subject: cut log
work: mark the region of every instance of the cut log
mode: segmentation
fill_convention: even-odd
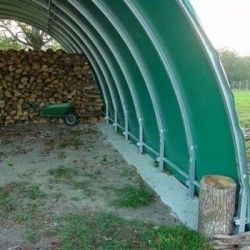
[[[1,100],[0,101],[0,107],[1,109],[5,108],[5,101]]]
[[[202,179],[200,184],[199,203],[199,218],[198,222],[199,232],[206,237],[211,239],[215,235],[229,235],[232,233],[233,225],[233,219],[235,211],[236,188],[236,184],[234,180],[230,178],[222,176],[214,176],[206,176]]]

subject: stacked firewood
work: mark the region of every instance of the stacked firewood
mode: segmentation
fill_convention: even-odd
[[[73,103],[77,113],[85,120],[97,121],[100,117],[102,106],[101,97],[93,77],[89,62],[83,55],[75,54],[68,54],[61,50],[55,52],[51,50],[43,51],[22,51],[9,50],[7,51],[0,51],[0,124],[13,124],[20,121],[28,123],[30,122],[41,123],[48,121],[40,116],[41,108],[47,105],[68,102]]]

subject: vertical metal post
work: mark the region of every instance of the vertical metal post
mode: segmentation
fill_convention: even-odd
[[[128,111],[126,110],[124,111],[125,119],[125,130],[124,131],[125,141],[128,141]]]
[[[240,233],[244,233],[246,228],[247,220],[247,216],[248,210],[247,212],[248,202],[248,198],[249,200],[247,189],[247,184],[248,186],[247,179],[247,175],[242,175],[241,186],[240,194],[239,195],[238,210],[238,214],[236,220],[235,218],[235,223],[237,226],[237,232]]]
[[[190,198],[192,198],[193,199],[195,195],[195,163],[196,165],[195,160],[195,151],[194,146],[190,146],[190,151],[189,149],[190,154],[189,163],[189,178],[188,182],[189,194]]]
[[[113,125],[115,129],[115,132],[119,131],[118,130],[118,125],[117,127],[118,123],[118,118],[117,109],[115,106],[114,117],[115,115],[114,120],[114,121]]]
[[[109,101],[106,101],[105,104],[105,112],[106,110],[105,117],[106,123],[109,124]]]
[[[164,158],[165,142],[165,130],[163,129],[161,129],[159,134],[160,136],[160,149],[158,161],[159,161],[159,170],[162,171],[163,171],[164,163]]]
[[[139,153],[142,154],[143,152],[143,118],[139,118],[139,141],[137,145],[139,146]]]

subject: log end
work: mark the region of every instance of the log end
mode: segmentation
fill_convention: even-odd
[[[231,178],[225,176],[215,175],[208,175],[203,178],[201,182],[208,186],[212,187],[216,189],[230,189],[236,187],[236,182]]]

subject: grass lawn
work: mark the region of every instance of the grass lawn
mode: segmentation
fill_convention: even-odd
[[[60,228],[57,232],[57,236],[60,240],[60,249],[87,249],[111,249],[115,250],[122,249],[161,249],[184,250],[198,249],[205,250],[210,248],[198,234],[189,230],[183,226],[179,226],[175,228],[169,228],[162,226],[158,226],[132,221],[128,221],[114,215],[106,214],[85,215],[69,215],[60,220],[61,221]]]
[[[250,91],[237,91],[239,92],[234,92],[235,99],[240,121],[242,127],[246,128],[250,128]]]
[[[234,93],[236,104],[237,110],[238,112],[241,125],[244,128],[250,128],[250,91],[235,91]],[[248,141],[246,147],[247,145],[247,156],[250,162],[250,141]]]

